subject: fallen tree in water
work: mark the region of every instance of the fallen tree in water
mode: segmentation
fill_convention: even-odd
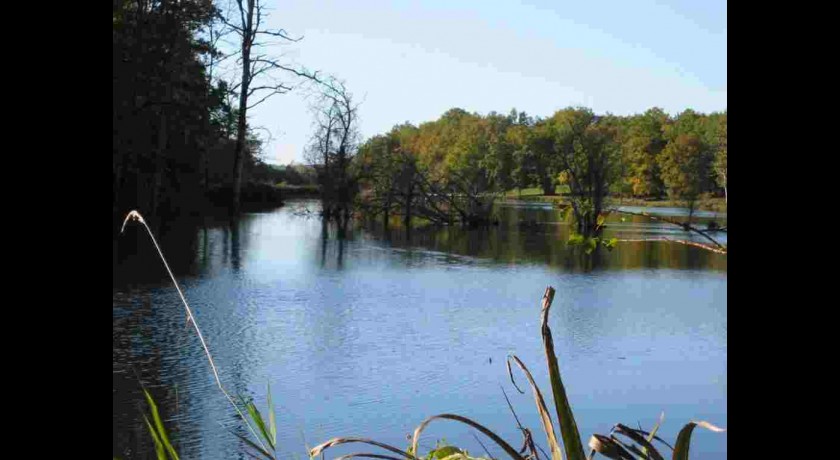
[[[410,226],[413,218],[421,218],[437,225],[461,225],[473,227],[492,224],[496,221],[492,219],[493,205],[499,194],[495,192],[479,177],[470,177],[452,170],[445,176],[436,173],[418,162],[416,157],[398,147],[374,144],[362,150],[360,154],[359,178],[363,186],[357,207],[365,211],[368,216],[374,218],[381,216],[386,227],[391,215],[400,215],[405,226]]]
[[[697,247],[721,254],[727,254],[727,247],[708,234],[712,231],[726,231],[726,226],[719,229],[708,229],[704,231],[688,222],[682,222],[662,216],[658,216],[645,212],[635,212],[620,210],[616,208],[607,210],[607,214],[613,212],[630,215],[646,217],[652,220],[668,223],[679,227],[688,232],[692,232],[700,235],[712,243],[710,244],[698,243],[698,242],[661,237],[644,239],[628,240],[618,240],[621,241],[668,241]]]

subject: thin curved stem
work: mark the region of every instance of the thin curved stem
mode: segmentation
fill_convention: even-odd
[[[196,321],[192,311],[158,244],[152,232],[140,213],[135,210],[131,210],[127,215],[124,221],[121,230],[122,234],[129,220],[134,220],[140,223],[145,227],[178,293],[188,315],[188,322],[191,322],[201,343],[220,391],[222,392],[240,416],[263,449],[269,451],[262,442],[256,432],[238,406],[222,384],[219,375],[217,368],[204,338]]]

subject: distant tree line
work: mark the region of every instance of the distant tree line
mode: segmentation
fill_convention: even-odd
[[[359,181],[359,206],[388,220],[391,214],[398,213],[408,222],[414,215],[442,223],[480,224],[488,221],[493,200],[502,192],[538,186],[545,195],[556,195],[558,186],[568,187],[568,197],[578,232],[586,236],[599,234],[599,217],[605,209],[605,199],[614,193],[643,198],[661,198],[666,196],[693,209],[702,194],[726,194],[726,112],[705,114],[687,110],[673,117],[657,108],[632,116],[596,115],[589,109],[569,107],[543,119],[513,110],[507,115],[492,112],[485,116],[458,109],[450,109],[438,119],[415,126],[408,123],[396,126],[389,132],[372,137],[360,145],[353,170]]]

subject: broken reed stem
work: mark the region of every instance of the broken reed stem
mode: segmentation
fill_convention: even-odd
[[[129,220],[136,220],[144,226],[154,245],[178,293],[187,313],[187,321],[192,324],[200,341],[205,353],[216,381],[218,387],[246,424],[253,435],[265,451],[268,451],[258,435],[238,406],[222,384],[219,375],[217,368],[204,338],[196,321],[191,309],[158,244],[152,232],[140,213],[134,209],[127,214],[121,229],[122,234]]]

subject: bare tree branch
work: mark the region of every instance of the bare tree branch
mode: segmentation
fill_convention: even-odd
[[[298,42],[301,38],[293,38],[283,29],[265,29],[268,9],[264,6],[264,0],[229,0],[226,9],[217,13],[217,20],[227,28],[227,33],[235,33],[238,37],[237,52],[229,54],[237,56],[236,63],[240,74],[237,82],[228,89],[230,95],[238,92],[239,104],[233,170],[232,198],[231,209],[234,213],[238,212],[242,182],[246,137],[248,129],[247,116],[249,110],[258,106],[274,95],[286,93],[293,90],[295,85],[268,78],[273,69],[318,82],[318,73],[285,64],[267,54],[258,54],[270,44],[271,38],[277,38],[291,42]],[[255,102],[248,99],[257,95],[262,96]],[[211,39],[220,40],[219,36],[214,37],[211,31]],[[259,37],[267,37],[265,42],[260,42]]]
[[[285,88],[281,89],[278,87],[272,91],[262,98],[256,102],[247,106],[249,110],[259,105],[264,102],[269,98],[274,95],[279,94],[283,94],[292,89],[290,88]],[[263,89],[268,89],[266,88],[260,88]]]
[[[267,35],[282,38],[289,41],[294,42],[298,42],[302,40],[305,36],[301,36],[297,38],[293,38],[287,35],[287,32],[283,29],[279,29],[275,31],[258,31],[255,33],[262,35]]]
[[[654,242],[661,241],[670,242],[692,246],[707,250],[716,253],[726,255],[727,253],[726,248],[722,249],[706,244],[692,241],[662,237],[657,237],[655,238],[627,239],[618,239],[618,242]]]
[[[273,60],[259,58],[255,58],[252,62],[257,63],[263,63],[274,69],[277,69],[289,72],[295,74],[296,76],[306,78],[314,81],[320,83],[321,81],[318,76],[319,71],[311,72],[304,68],[298,69],[293,68],[279,63]]]
[[[650,219],[669,223],[680,227],[687,231],[692,231],[702,236],[710,241],[718,248],[726,252],[726,247],[713,238],[704,231],[693,226],[688,223],[675,221],[666,217],[657,216],[644,212],[639,213],[620,210],[616,208],[612,208],[606,212],[615,212],[623,214],[633,215],[646,217]]]

